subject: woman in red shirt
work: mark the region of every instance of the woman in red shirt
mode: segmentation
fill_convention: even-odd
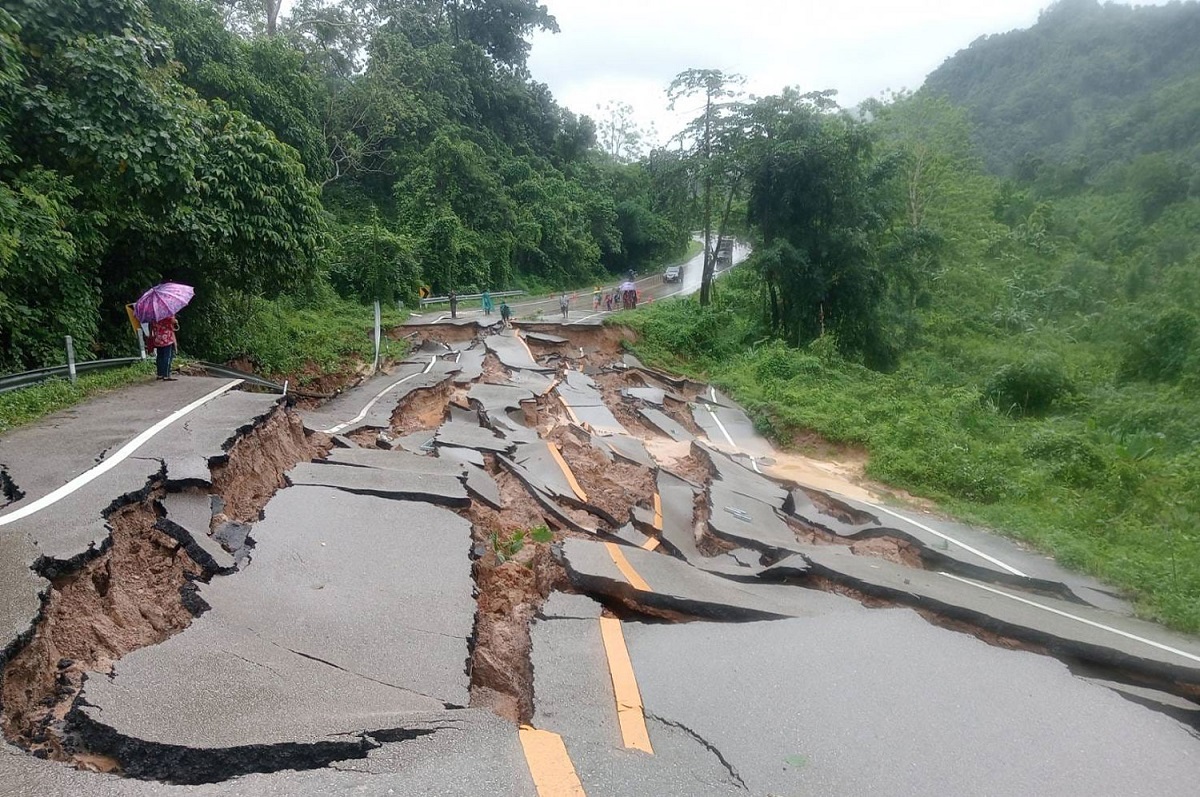
[[[171,375],[171,367],[176,347],[176,331],[178,327],[178,323],[174,316],[172,316],[151,323],[150,330],[149,343],[156,350],[157,379],[161,381],[177,381]]]

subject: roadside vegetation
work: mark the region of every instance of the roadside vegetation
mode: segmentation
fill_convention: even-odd
[[[587,284],[670,258],[686,248],[691,222],[687,177],[677,154],[646,152],[628,108],[615,108],[600,124],[566,110],[524,69],[532,31],[557,29],[555,19],[535,0],[470,3],[418,0],[379,2],[300,0],[279,17],[280,4],[249,0],[30,0],[0,10],[0,373],[58,363],[63,336],[72,334],[81,357],[127,355],[136,349],[123,308],[149,286],[167,277],[197,287],[197,298],[181,317],[184,350],[204,359],[247,361],[270,373],[326,368],[366,346],[350,319],[371,316],[370,301],[413,307],[421,285],[439,294],[521,287],[537,293]]]
[[[155,373],[153,360],[129,366],[80,375],[74,385],[67,379],[55,378],[26,388],[0,393],[0,434],[18,426],[29,423],[54,412],[67,408],[96,395],[139,382],[148,382]]]
[[[835,444],[867,449],[867,476],[938,502],[950,512],[1004,531],[1132,593],[1145,615],[1185,631],[1200,632],[1200,186],[1200,127],[1178,125],[1178,117],[1200,114],[1200,51],[1160,44],[1200,23],[1198,3],[1133,9],[1079,1],[1054,4],[1034,29],[985,38],[946,63],[920,92],[867,104],[859,123],[811,99],[768,144],[749,137],[735,154],[746,166],[745,215],[756,250],[748,264],[718,283],[709,308],[692,301],[662,302],[622,320],[641,330],[638,353],[656,364],[705,376],[746,404],[763,430],[783,445]],[[1094,132],[1117,126],[1126,132],[1119,146],[1094,147]],[[1131,113],[1130,109],[1170,96],[1171,114]],[[1069,103],[1050,89],[1073,85]],[[808,126],[793,145],[787,132]],[[966,109],[942,93],[970,99]],[[1080,47],[1101,37],[1106,47]]]

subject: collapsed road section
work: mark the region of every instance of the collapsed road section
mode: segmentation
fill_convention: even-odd
[[[461,324],[419,326],[407,360],[326,404],[301,411],[249,394],[229,394],[36,524],[12,524],[0,538],[7,645],[1,695],[6,737],[0,777],[37,786],[29,793],[238,794],[338,793],[365,788],[400,794],[663,794],[1190,793],[1200,762],[1200,644],[1141,621],[1109,590],[985,533],[962,527],[772,475],[787,455],[773,450],[735,403],[712,387],[647,367],[623,350],[621,329],[583,325],[516,330]]]

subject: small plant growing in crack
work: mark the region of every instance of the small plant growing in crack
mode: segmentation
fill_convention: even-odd
[[[499,564],[512,560],[524,547],[528,543],[548,543],[553,541],[553,534],[545,524],[531,529],[520,529],[514,532],[506,538],[502,538],[497,532],[493,532],[489,537],[490,546],[496,557]]]

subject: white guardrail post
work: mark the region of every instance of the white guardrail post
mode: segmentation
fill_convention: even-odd
[[[65,340],[67,353],[69,378],[72,384],[77,383],[77,374],[76,370],[74,345],[72,336],[66,335]]]

